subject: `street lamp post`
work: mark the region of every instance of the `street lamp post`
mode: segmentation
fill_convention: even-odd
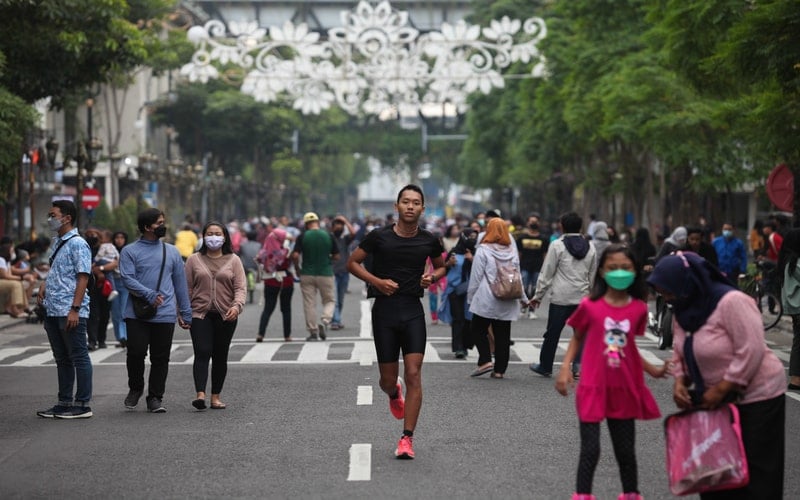
[[[80,227],[80,220],[81,216],[84,181],[83,168],[87,160],[87,155],[84,144],[83,142],[79,141],[77,145],[77,152],[74,158],[77,170],[76,175],[76,209],[77,219],[75,222],[75,227]]]
[[[144,189],[144,182],[145,176],[149,176],[154,169],[158,162],[158,159],[156,155],[150,153],[146,153],[139,156],[139,163],[137,169],[137,184],[139,193],[137,195],[137,212],[141,212],[143,205],[142,206]]]
[[[110,208],[112,209],[119,204],[119,169],[123,155],[115,151],[109,155],[110,167],[111,192],[110,201]]]

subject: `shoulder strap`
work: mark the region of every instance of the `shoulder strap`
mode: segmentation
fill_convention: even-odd
[[[60,241],[60,242],[51,256],[49,260],[49,265],[52,266],[55,259],[57,255],[63,246],[70,240],[78,236],[76,233],[65,240]]]
[[[156,292],[160,291],[159,290],[163,275],[164,267],[165,267],[166,255],[166,249],[165,244],[162,240],[162,261],[158,279],[156,287]]]

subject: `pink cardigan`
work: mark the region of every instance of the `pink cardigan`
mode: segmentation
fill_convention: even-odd
[[[220,262],[210,262],[212,259],[199,253],[194,253],[186,261],[185,270],[192,309],[192,317],[202,319],[211,308],[212,301],[218,313],[224,315],[233,305],[242,311],[246,297],[246,278],[240,258],[234,254],[223,255],[217,260]],[[220,269],[215,272],[211,270],[218,267]]]
[[[738,290],[728,293],[721,299],[716,308],[702,327],[694,333],[695,338],[693,346],[698,365],[707,389],[723,380],[735,383],[743,386],[743,398],[739,403],[746,404],[770,399],[785,393],[786,379],[783,364],[766,344],[761,317],[752,298]],[[674,377],[683,377],[687,371],[683,361],[683,347],[687,334],[674,320],[674,350],[672,360]]]

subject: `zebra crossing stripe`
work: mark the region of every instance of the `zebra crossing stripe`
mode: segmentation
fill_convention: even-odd
[[[257,343],[254,347],[247,351],[240,361],[242,363],[265,363],[269,361],[278,350],[280,348],[281,344],[270,342],[268,343]]]
[[[303,362],[308,363],[327,359],[330,344],[327,342],[311,342],[304,345],[297,358],[297,362]]]
[[[48,350],[44,352],[28,357],[14,363],[12,365],[21,366],[40,366],[44,364],[54,360],[52,352]]]
[[[20,348],[8,348],[0,350],[0,361],[7,358],[21,354],[28,350],[27,346]]]

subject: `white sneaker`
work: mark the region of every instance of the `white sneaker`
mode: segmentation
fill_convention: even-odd
[[[533,319],[538,319],[538,317],[535,313],[531,311],[528,315],[528,319],[535,320]]]
[[[110,302],[114,300],[119,296],[119,292],[115,290],[112,290],[109,294],[108,298],[106,299]]]

